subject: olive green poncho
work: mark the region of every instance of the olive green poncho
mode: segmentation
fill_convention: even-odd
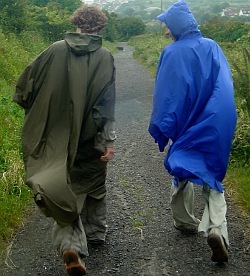
[[[115,89],[114,80],[115,71],[113,57],[109,51],[102,46],[101,36],[75,33],[67,33],[65,40],[59,41],[53,44],[28,65],[19,78],[13,100],[25,109],[25,114],[22,137],[23,156],[26,172],[26,182],[33,192],[38,205],[44,213],[58,221],[69,223],[76,219],[80,211],[77,206],[75,193],[71,189],[69,173],[73,166],[77,155],[84,161],[94,150],[94,141],[97,133],[101,131],[106,122],[114,120]]]

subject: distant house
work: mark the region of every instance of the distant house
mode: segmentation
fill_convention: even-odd
[[[238,16],[250,16],[250,7],[246,7],[242,8],[229,8],[223,9],[222,14],[221,12],[221,16],[233,17]]]
[[[242,8],[239,13],[239,16],[250,16],[250,7],[246,8]]]
[[[239,16],[239,9],[233,8],[235,9],[231,8],[226,8],[225,10],[224,8],[221,14],[221,16],[232,17]]]
[[[93,0],[95,1],[94,3],[101,8],[105,8],[107,11],[112,12],[116,11],[122,4],[126,4],[135,0]]]
[[[149,7],[143,10],[147,12],[147,13],[151,13],[152,11],[159,10],[160,12],[161,8],[157,7]]]

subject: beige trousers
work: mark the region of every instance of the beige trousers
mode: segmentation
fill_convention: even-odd
[[[194,216],[194,193],[193,184],[187,181],[183,181],[178,183],[178,188],[172,182],[171,191],[171,199],[170,201],[173,218],[176,226],[183,226],[188,225],[193,226],[197,226],[199,232],[204,232],[206,237],[211,228],[219,228],[223,237],[224,237],[226,244],[229,245],[227,226],[226,216],[227,208],[224,193],[219,192],[210,188],[205,182],[203,185],[202,195],[205,201],[205,206],[202,217],[201,221]]]
[[[105,240],[107,228],[106,221],[106,192],[102,194],[97,196],[93,195],[82,194],[77,197],[77,202],[83,206],[81,215],[79,217],[73,224],[69,225],[60,225],[59,223],[55,222],[52,234],[52,240],[54,248],[62,255],[63,251],[67,249],[74,249],[83,257],[89,255],[88,251],[87,242],[89,240]]]
[[[76,196],[77,210],[79,210],[79,217],[70,225],[64,225],[59,222],[55,223],[52,234],[52,240],[55,248],[61,255],[65,249],[75,249],[81,256],[89,256],[87,244],[88,240],[105,240],[107,228],[106,221],[106,188],[105,184],[106,178],[106,171],[107,163],[100,161],[101,152],[90,150],[88,153],[85,149],[83,156],[84,160],[76,159],[74,166],[69,173],[71,187]]]

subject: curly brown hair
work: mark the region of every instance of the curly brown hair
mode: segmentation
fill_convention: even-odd
[[[100,32],[107,24],[108,20],[106,16],[98,7],[89,5],[83,5],[74,12],[71,18],[71,22],[79,28],[81,29],[81,32],[92,33]]]

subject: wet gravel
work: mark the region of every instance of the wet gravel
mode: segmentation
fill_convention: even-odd
[[[221,266],[210,261],[211,253],[202,234],[191,236],[180,234],[173,226],[169,202],[169,191],[171,180],[163,166],[164,153],[159,153],[156,145],[147,132],[147,128],[151,110],[154,81],[153,77],[137,62],[133,58],[131,47],[124,45],[124,50],[115,54],[115,61],[117,69],[117,82],[116,127],[118,136],[115,159],[110,162],[107,180],[108,194],[108,223],[109,227],[107,241],[103,247],[89,247],[90,256],[85,260],[89,276],[110,275],[128,276],[135,275],[146,276],[179,275],[250,275],[250,238],[246,234],[249,218],[243,216],[231,198],[227,196],[228,208],[228,225],[230,242],[229,257],[229,262]],[[6,253],[6,259],[1,261],[0,275],[24,276],[49,275],[62,276],[66,275],[63,264],[51,245],[51,234],[52,220],[41,215],[34,207],[28,215],[28,220],[19,232],[15,236]],[[196,197],[196,215],[200,218],[204,205],[201,196],[201,190],[198,186],[195,191]]]

